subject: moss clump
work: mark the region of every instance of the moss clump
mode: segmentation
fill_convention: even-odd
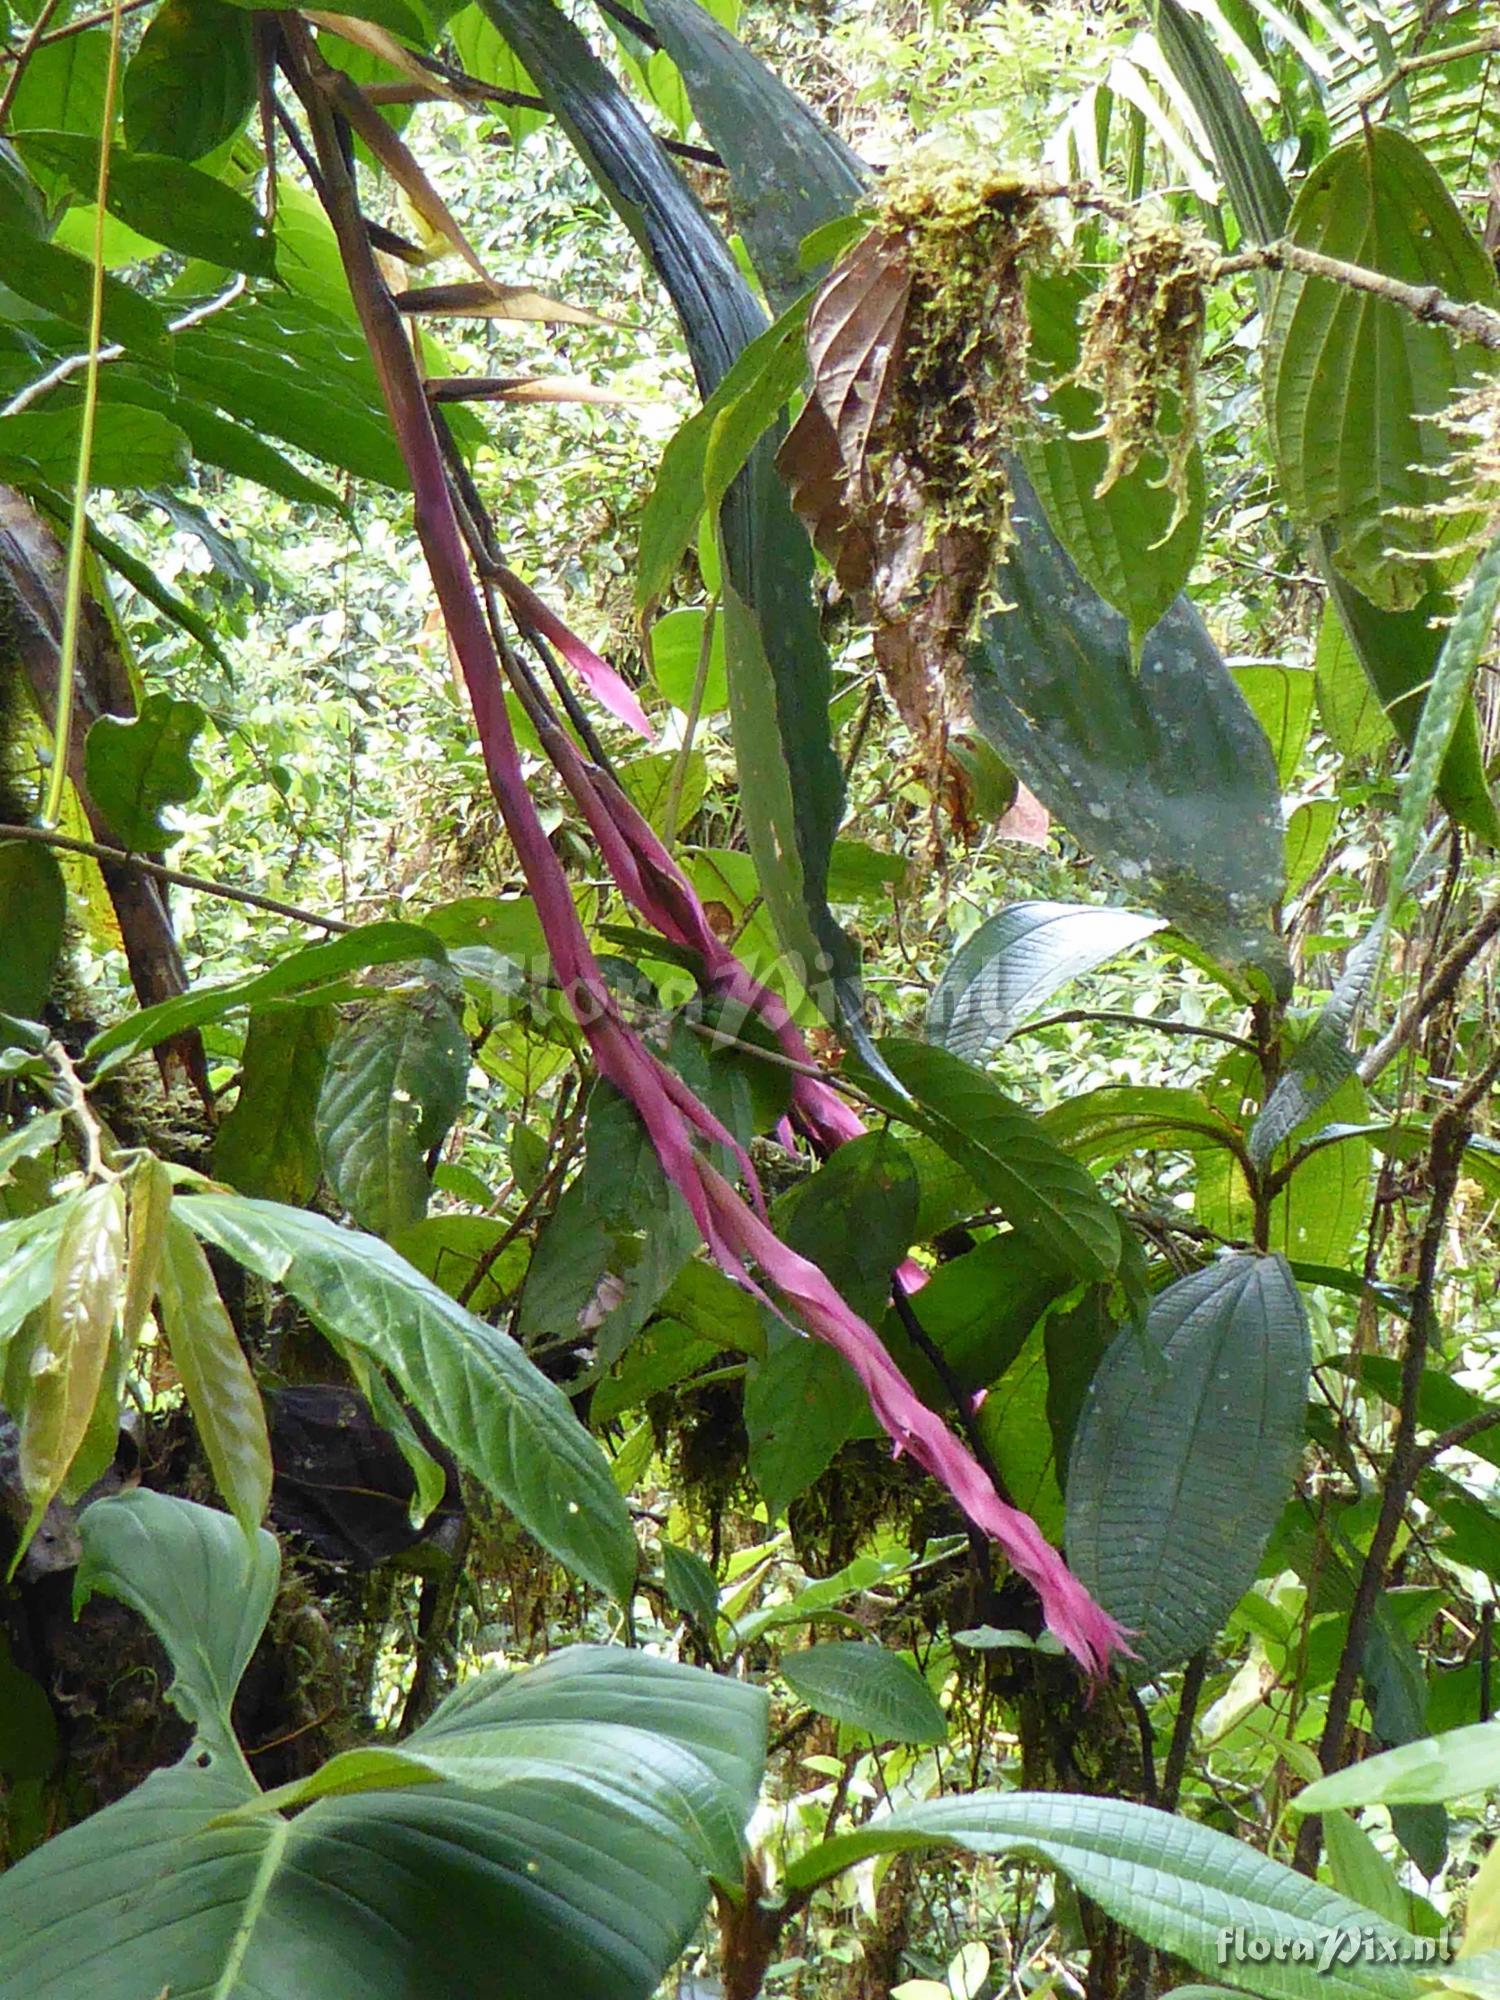
[[[1052,247],[1053,233],[1038,196],[1021,180],[986,165],[928,152],[892,169],[882,186],[881,225],[909,272],[912,286],[899,379],[881,441],[881,456],[905,465],[920,484],[927,550],[936,548],[948,532],[973,537],[982,545],[986,577],[1009,530],[1011,497],[1007,455],[1022,427],[1028,402],[1029,328],[1024,295],[1024,262]],[[969,623],[976,614],[984,580],[976,576],[966,594]]]
[[[1162,482],[1174,496],[1174,513],[1163,540],[1173,532],[1190,504],[1189,464],[1196,440],[1198,374],[1213,253],[1207,243],[1162,222],[1141,222],[1134,228],[1089,308],[1076,379],[1099,395],[1104,409],[1099,433],[1108,443],[1108,460],[1095,494],[1100,498],[1120,479],[1129,475],[1147,453],[1159,454],[1166,465]]]

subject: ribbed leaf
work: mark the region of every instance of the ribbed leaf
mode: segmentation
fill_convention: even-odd
[[[451,1007],[435,990],[381,1001],[339,1031],[329,1049],[317,1106],[316,1129],[325,1170],[336,1194],[361,1226],[388,1237],[422,1218],[431,1189],[426,1157],[445,1137],[464,1100],[470,1062],[469,1044]]]
[[[0,1882],[0,1987],[41,2000],[132,2000],[160,1992],[302,2000],[311,1992],[432,2000],[533,2000],[540,1991],[565,1991],[580,2000],[647,2000],[689,1938],[708,1900],[711,1874],[739,1878],[742,1830],[755,1799],[764,1758],[765,1698],[759,1690],[633,1651],[578,1646],[518,1676],[482,1675],[455,1693],[398,1751],[356,1751],[326,1767],[305,1789],[311,1803],[289,1821],[256,1788],[229,1734],[229,1701],[269,1612],[278,1572],[274,1540],[260,1534],[251,1552],[227,1517],[149,1492],[99,1502],[84,1515],[85,1579],[143,1610],[164,1641],[177,1674],[173,1694],[199,1730],[184,1762],[35,1852]]]
[[[637,1557],[629,1517],[599,1448],[583,1429],[562,1392],[537,1371],[508,1337],[466,1311],[374,1237],[346,1230],[310,1212],[235,1197],[203,1195],[177,1201],[177,1211],[199,1235],[298,1299],[334,1342],[367,1354],[392,1377],[463,1466],[502,1501],[545,1547],[584,1578],[619,1598],[629,1594]]]
[[[1496,538],[1479,564],[1453,623],[1446,634],[1422,712],[1402,790],[1400,815],[1391,848],[1388,906],[1392,911],[1407,886],[1407,877],[1415,859],[1427,815],[1456,730],[1463,716],[1470,713],[1470,693],[1478,665],[1488,650],[1500,601],[1500,538]]]
[[[1174,525],[1177,499],[1164,483],[1161,457],[1149,454],[1099,495],[1111,451],[1100,430],[1099,397],[1071,379],[1080,359],[1082,321],[1091,291],[1087,279],[1080,273],[1048,273],[1030,278],[1026,292],[1033,361],[1047,385],[1040,427],[1025,434],[1019,453],[1053,530],[1086,581],[1127,620],[1136,647],[1185,585],[1196,554],[1203,522],[1204,490],[1201,456],[1195,449],[1188,466],[1189,503]]]
[[[1349,1041],[1351,1028],[1382,960],[1387,925],[1382,917],[1353,950],[1327,1002],[1275,1086],[1249,1133],[1246,1150],[1255,1166],[1263,1166],[1279,1146],[1355,1072],[1355,1056]]]
[[[1270,931],[1269,913],[1284,884],[1279,787],[1270,750],[1197,613],[1179,597],[1148,635],[1137,669],[1125,620],[1100,600],[1044,526],[1038,502],[1018,470],[1014,522],[1018,540],[998,579],[1007,608],[989,618],[967,668],[976,723],[1034,794],[1124,882],[1229,967],[1257,966],[1279,991],[1289,986],[1284,947]]]
[[[820,1714],[865,1731],[879,1740],[928,1745],[947,1740],[947,1720],[926,1681],[907,1660],[878,1644],[857,1642],[833,1642],[783,1654],[778,1669],[798,1699]]]
[[[1061,987],[1162,928],[1162,920],[1118,908],[1041,902],[1012,904],[978,927],[948,963],[929,1001],[927,1036],[970,1062],[982,1063],[1000,1047],[1031,1013]]]
[[[1433,1969],[1437,1957],[1430,1944],[1377,1920],[1370,1911],[1242,1843],[1195,1822],[1130,1802],[1072,1794],[980,1793],[906,1807],[820,1845],[788,1866],[786,1882],[797,1889],[820,1882],[872,1854],[948,1846],[988,1855],[1025,1857],[1052,1867],[1138,1936],[1219,1979],[1280,2000],[1409,2000],[1418,1988],[1412,1967]],[[1376,1952],[1335,1953],[1331,1948],[1367,1936],[1392,1940],[1407,1963],[1385,1964]],[[1238,1933],[1269,1946],[1263,1961],[1223,1949]],[[1319,1962],[1327,1948],[1331,1961],[1326,1970]]]
[[[1177,1282],[1154,1299],[1143,1331],[1129,1326],[1117,1336],[1093,1380],[1075,1435],[1067,1481],[1067,1550],[1079,1579],[1129,1631],[1143,1672],[1181,1663],[1214,1634],[1254,1578],[1264,1545],[1284,1506],[1303,1432],[1311,1347],[1300,1294],[1283,1259],[1239,1255]]]
[[[904,1039],[886,1039],[879,1053],[911,1100],[905,1103],[877,1078],[861,1079],[889,1109],[936,1141],[1000,1207],[1014,1228],[1027,1235],[1050,1260],[1092,1277],[1109,1277],[1120,1263],[1121,1241],[1118,1221],[1088,1174],[1044,1137],[1039,1123],[1002,1093],[987,1075],[942,1049]]]
[[[1387,610],[1409,608],[1434,586],[1452,585],[1470,564],[1466,549],[1484,515],[1447,506],[1457,495],[1453,438],[1432,420],[1497,365],[1494,358],[1382,300],[1294,270],[1280,273],[1273,290],[1267,325],[1264,381],[1269,422],[1286,505],[1307,523],[1331,531],[1333,564],[1359,591]],[[1436,170],[1409,138],[1386,124],[1345,143],[1317,165],[1302,184],[1288,223],[1288,237],[1299,246],[1465,300],[1493,304],[1500,295],[1493,270]]]
[[[1157,0],[1156,23],[1158,44],[1205,128],[1217,165],[1244,235],[1252,242],[1269,242],[1282,233],[1290,207],[1287,192],[1258,126],[1227,64],[1201,23],[1177,0]]]

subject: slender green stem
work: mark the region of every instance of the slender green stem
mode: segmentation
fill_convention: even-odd
[[[51,771],[43,816],[43,825],[55,829],[61,816],[71,747],[77,650],[82,607],[84,566],[87,550],[87,513],[98,391],[104,288],[104,233],[122,24],[121,0],[114,0],[110,18],[110,42],[101,120],[95,202],[88,351],[69,542]]]

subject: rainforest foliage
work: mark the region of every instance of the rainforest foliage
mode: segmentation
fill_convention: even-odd
[[[1241,1990],[1279,2000],[1500,1994],[1500,1876],[1486,1855],[1500,1550],[1495,950],[1500,543],[1500,34],[1481,0],[1072,1],[366,0],[338,11],[261,11],[233,0],[0,0],[0,1817],[0,2000],[457,2000],[773,1994],[940,2000]]]

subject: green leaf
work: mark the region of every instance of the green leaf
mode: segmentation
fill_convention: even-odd
[[[1276,1150],[1355,1073],[1356,1059],[1349,1039],[1357,1015],[1382,962],[1386,935],[1386,920],[1380,917],[1353,950],[1326,1003],[1276,1083],[1248,1135],[1247,1152],[1252,1164],[1263,1168]]]
[[[1008,1040],[1025,1019],[1064,985],[1164,927],[1163,920],[1116,908],[1039,902],[1011,904],[981,924],[947,964],[929,1002],[926,1029],[929,1038],[970,1062],[981,1064]]]
[[[188,439],[178,427],[156,413],[124,405],[102,405],[97,409],[89,478],[93,487],[124,489],[176,484],[185,474],[191,457]],[[0,473],[23,487],[40,481],[51,487],[71,488],[77,473],[82,406],[69,408],[34,409],[0,419]]]
[[[396,1381],[442,1443],[559,1560],[598,1587],[624,1599],[633,1585],[637,1557],[629,1517],[601,1452],[583,1429],[561,1391],[537,1371],[508,1337],[460,1307],[378,1239],[307,1212],[237,1197],[201,1195],[179,1200],[177,1210],[200,1236],[296,1297],[335,1343],[367,1354]]]
[[[1156,0],[1156,34],[1162,52],[1201,121],[1243,234],[1252,243],[1268,243],[1283,234],[1290,205],[1288,194],[1256,120],[1205,26],[1178,0]]]
[[[90,1424],[110,1350],[123,1290],[125,1250],[125,1201],[118,1181],[89,1188],[69,1205],[58,1241],[47,1315],[28,1363],[24,1410],[20,1412],[20,1483],[32,1509],[33,1527],[62,1485]]]
[[[744,1400],[749,1472],[764,1499],[768,1516],[774,1521],[826,1471],[836,1453],[868,1415],[868,1401],[859,1382],[842,1358],[817,1340],[786,1334],[748,1377]]]
[[[1330,593],[1338,618],[1387,718],[1408,748],[1414,744],[1423,708],[1455,606],[1445,592],[1431,591],[1410,611],[1384,611],[1371,603],[1329,566]],[[1474,709],[1462,709],[1441,775],[1439,791],[1443,804],[1458,824],[1492,844],[1500,843],[1500,822],[1488,787]]]
[[[252,1011],[243,1054],[236,1102],[214,1135],[212,1174],[245,1194],[299,1206],[312,1199],[322,1170],[314,1117],[337,1018],[333,1007],[272,1003]]]
[[[90,323],[93,274],[90,261],[58,246],[28,236],[21,229],[0,225],[0,266],[4,272],[4,284],[23,298],[66,322],[82,338]],[[102,327],[105,340],[117,342],[143,360],[160,363],[168,358],[173,340],[160,307],[125,283],[105,276]],[[53,416],[53,411],[24,412],[27,416]],[[5,427],[21,419],[8,418]]]
[[[107,201],[108,212],[152,242],[217,266],[267,278],[274,275],[274,241],[251,203],[232,189],[168,152],[159,155],[115,146],[111,149]],[[17,148],[31,168],[55,176],[85,201],[93,201],[99,178],[98,139],[68,132],[35,131],[17,135]]]
[[[253,430],[224,418],[204,403],[177,393],[164,375],[149,376],[124,361],[101,372],[99,387],[100,400],[124,402],[160,412],[187,435],[195,459],[258,483],[287,498],[347,512],[344,502],[333,489],[309,477]]]
[[[1301,801],[1288,816],[1285,845],[1287,865],[1286,895],[1288,900],[1300,894],[1316,873],[1326,852],[1338,818],[1339,807],[1336,800],[1318,798]]]
[[[158,1297],[167,1341],[217,1487],[239,1524],[252,1539],[269,1503],[273,1472],[270,1443],[260,1394],[202,1248],[179,1214],[168,1214],[158,1282]]]
[[[39,46],[29,55],[9,109],[6,128],[11,135],[37,128],[85,133],[97,138],[102,121],[109,57],[109,36],[107,30],[92,30]],[[6,282],[11,281],[7,263]]]
[[[1118,1335],[1095,1376],[1075,1434],[1067,1482],[1067,1547],[1071,1565],[1099,1602],[1129,1630],[1141,1673],[1180,1663],[1211,1638],[1254,1579],[1264,1545],[1283,1510],[1302,1439],[1311,1347],[1301,1297],[1283,1259],[1235,1256],[1168,1286],[1153,1302],[1143,1331],[1128,1326]]]
[[[819,1265],[856,1312],[873,1322],[888,1304],[893,1272],[915,1240],[918,1206],[918,1180],[905,1149],[891,1132],[871,1131],[839,1146],[821,1167],[775,1206],[776,1231],[790,1248]]]
[[[1366,1225],[1372,1149],[1364,1133],[1349,1133],[1341,1143],[1312,1149],[1272,1200],[1267,1221],[1267,1246],[1295,1260],[1338,1265]],[[1204,1227],[1230,1241],[1250,1239],[1255,1229],[1255,1206],[1248,1155],[1238,1150],[1201,1155],[1193,1189],[1195,1215]],[[1208,1085],[1208,1094],[1231,1118],[1245,1118],[1261,1087],[1259,1068],[1252,1054],[1236,1051],[1228,1054]],[[1322,1121],[1359,1127],[1367,1122],[1368,1108],[1363,1088],[1356,1075],[1347,1075],[1315,1113],[1288,1135],[1294,1148],[1313,1137]]]
[[[1099,600],[1052,537],[1022,473],[1017,472],[1016,545],[998,577],[998,590],[1010,608],[989,618],[967,668],[975,722],[1035,795],[1136,896],[1142,896],[1228,968],[1257,967],[1279,992],[1289,987],[1284,946],[1270,931],[1269,912],[1283,890],[1283,851],[1279,788],[1269,748],[1197,613],[1179,597],[1148,635],[1136,669],[1126,621]]]
[[[781,1655],[779,1673],[800,1700],[820,1714],[869,1733],[878,1740],[930,1745],[945,1742],[948,1734],[946,1717],[926,1682],[908,1660],[878,1644],[837,1641]]]
[[[1477,668],[1488,649],[1500,603],[1500,540],[1497,536],[1474,571],[1469,588],[1444,639],[1422,712],[1402,789],[1400,814],[1391,846],[1387,911],[1392,915],[1402,895],[1421,840],[1426,817],[1461,717],[1470,711],[1470,693]]]
[[[179,392],[222,411],[226,416],[360,478],[403,491],[407,482],[366,347],[353,324],[292,293],[263,291],[218,311],[175,337],[173,349]]]
[[[464,71],[496,87],[531,96],[538,95],[535,84],[509,46],[475,1],[471,0],[448,21],[447,30]],[[503,120],[515,144],[520,145],[530,134],[547,123],[547,113],[541,109],[497,105],[494,112]]]
[[[162,0],[126,66],[120,83],[127,143],[136,152],[168,155],[180,161],[195,161],[210,153],[240,130],[256,103],[252,22],[243,10],[216,0]]]
[[[1500,1787],[1500,1723],[1491,1722],[1464,1727],[1401,1745],[1322,1778],[1305,1788],[1292,1803],[1302,1813],[1371,1805],[1449,1803]]]
[[[664,1541],[661,1549],[665,1590],[673,1604],[711,1638],[714,1632],[718,1615],[718,1584],[713,1569],[697,1552]]]
[[[67,914],[67,891],[56,857],[40,843],[13,840],[0,842],[0,934],[5,940],[5,951],[0,957],[0,1012],[29,1019],[39,1015],[49,995],[63,945]]]
[[[198,703],[157,692],[147,696],[132,720],[106,715],[93,722],[85,742],[85,770],[90,794],[120,845],[135,851],[151,852],[170,846],[182,833],[162,822],[162,807],[187,804],[199,794],[202,778],[192,762],[192,747],[207,718]]]
[[[317,1105],[316,1130],[325,1170],[335,1194],[361,1226],[388,1237],[424,1215],[431,1188],[426,1156],[442,1142],[464,1102],[470,1063],[470,1047],[450,1004],[431,988],[416,995],[382,1000],[337,1032],[329,1049]]]
[[[76,1196],[32,1214],[0,1223],[0,1365],[4,1361],[6,1348],[27,1317],[50,1297],[62,1232],[71,1218]]]
[[[1208,1149],[1242,1150],[1238,1129],[1201,1093],[1180,1087],[1113,1085],[1078,1094],[1043,1115],[1039,1124],[1048,1137],[1065,1151],[1086,1164],[1114,1162],[1135,1151],[1176,1150],[1196,1153]]]
[[[193,1027],[219,1021],[238,1008],[257,1006],[304,991],[327,987],[347,973],[395,963],[445,959],[443,947],[430,932],[401,922],[379,922],[295,951],[262,972],[214,986],[202,987],[128,1017],[93,1038],[85,1055],[96,1067],[108,1057],[124,1059]]]
[[[679,712],[689,712],[700,662],[707,612],[696,608],[675,609],[654,622],[649,633],[653,679],[662,694]],[[699,712],[711,716],[727,708],[728,696],[722,629],[717,615],[709,647],[709,662]]]
[[[1201,454],[1195,449],[1188,467],[1189,504],[1174,524],[1177,500],[1166,486],[1161,456],[1150,454],[1102,495],[1097,492],[1105,474],[1110,448],[1099,434],[1101,410],[1099,396],[1073,379],[1081,354],[1081,330],[1091,291],[1089,280],[1079,272],[1029,275],[1025,291],[1034,362],[1044,378],[1040,427],[1028,431],[1020,447],[1021,458],[1051,526],[1084,579],[1126,619],[1135,650],[1184,587],[1194,561],[1203,526],[1204,494]]]
[[[1107,1277],[1116,1269],[1122,1250],[1117,1219],[1087,1173],[1047,1140],[1037,1122],[1005,1096],[987,1076],[946,1051],[904,1039],[887,1038],[880,1045],[880,1054],[912,1101],[904,1102],[876,1079],[860,1079],[888,1108],[940,1144],[1000,1207],[1008,1221],[1052,1261],[1091,1277]]]
[[[276,1544],[262,1533],[251,1550],[227,1518],[161,1495],[136,1493],[97,1503],[84,1517],[85,1574],[152,1618],[178,1673],[173,1693],[200,1726],[184,1762],[37,1851],[0,1883],[0,1985],[45,2000],[73,2000],[86,1986],[105,2000],[180,1990],[301,2000],[312,1990],[395,2000],[420,1989],[426,2000],[533,2000],[541,1982],[588,2000],[647,2000],[691,1937],[707,1902],[713,1873],[737,1884],[742,1872],[741,1832],[754,1804],[764,1760],[766,1705],[762,1691],[624,1648],[570,1647],[520,1675],[483,1675],[465,1684],[395,1751],[377,1747],[337,1758],[303,1787],[309,1802],[292,1821],[269,1809],[288,1795],[259,1795],[229,1735],[228,1704],[269,1612],[276,1581]],[[359,1895],[349,1894],[351,1855],[358,1858]],[[525,1949],[497,1951],[496,1940],[522,1940]]]
[[[799,257],[800,245],[814,230],[856,206],[866,194],[863,168],[844,142],[696,0],[645,0],[646,11],[683,76],[697,117],[728,169],[731,213],[776,311],[806,289],[811,274]]]
[[[1290,269],[1276,278],[1267,321],[1264,378],[1268,417],[1285,503],[1302,521],[1331,531],[1333,564],[1360,592],[1387,610],[1409,609],[1434,587],[1454,584],[1469,565],[1468,544],[1484,516],[1460,505],[1453,439],[1433,420],[1497,366],[1494,358],[1374,296]],[[1473,236],[1437,170],[1416,143],[1389,123],[1367,128],[1319,161],[1303,182],[1286,228],[1297,246],[1463,300],[1495,304],[1500,294],[1491,262]]]
[[[80,1518],[83,1552],[74,1587],[75,1607],[80,1608],[96,1590],[127,1604],[146,1619],[165,1647],[174,1675],[166,1693],[212,1758],[222,1758],[245,1772],[230,1723],[230,1709],[239,1683],[269,1617],[280,1577],[280,1553],[274,1537],[262,1529],[245,1536],[228,1515],[148,1489],[139,1488],[94,1502]]]
[[[928,1340],[938,1349],[951,1374],[971,1393],[998,1380],[1021,1352],[1028,1334],[1052,1301],[1069,1288],[1071,1274],[1039,1257],[1031,1240],[1014,1231],[992,1236],[960,1256],[943,1260],[911,1298],[911,1306]],[[941,1404],[948,1394],[926,1358],[911,1343],[894,1311],[881,1324],[882,1337],[923,1401]]]
[[[1052,1867],[1144,1941],[1220,1979],[1279,2000],[1410,2000],[1418,1988],[1412,1967],[1437,1965],[1431,1944],[1383,1923],[1368,1910],[1223,1833],[1143,1805],[1072,1794],[978,1793],[906,1806],[855,1831],[824,1842],[788,1865],[789,1888],[811,1887],[872,1854],[949,1847],[992,1856],[1018,1856]],[[1375,1951],[1346,1957],[1336,1949],[1369,1925],[1375,1938],[1391,1938],[1408,1962],[1386,1965]],[[1240,1933],[1269,1945],[1263,1962],[1225,1950]]]
[[[1281,787],[1289,787],[1295,778],[1308,735],[1314,692],[1314,676],[1310,670],[1289,668],[1275,662],[1256,662],[1230,669],[1234,679],[1270,743]]]
[[[1339,614],[1337,600],[1331,595],[1323,607],[1313,668],[1318,716],[1323,730],[1337,749],[1347,758],[1365,758],[1378,749],[1393,736],[1392,725]]]

